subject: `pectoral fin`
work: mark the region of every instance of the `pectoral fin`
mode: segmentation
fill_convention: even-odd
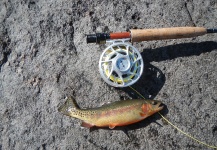
[[[142,117],[146,117],[148,115],[144,113],[140,113],[141,118]]]
[[[84,122],[82,122],[81,126],[83,127],[90,128],[94,126],[94,125]]]

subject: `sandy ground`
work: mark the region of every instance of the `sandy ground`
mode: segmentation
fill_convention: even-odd
[[[0,0],[0,7],[0,139],[0,150],[25,149],[37,150],[52,149],[144,149],[151,150],[162,149],[166,150],[173,149],[192,149],[203,150],[208,148],[186,137],[168,124],[157,114],[139,123],[126,127],[129,137],[119,128],[114,130],[100,129],[91,132],[87,129],[80,127],[81,120],[67,117],[59,113],[57,109],[64,101],[65,96],[74,94],[78,103],[82,107],[97,107],[104,103],[139,97],[128,88],[120,89],[111,87],[102,80],[98,71],[98,62],[105,45],[87,44],[85,34],[100,32],[110,32],[125,31],[132,28],[153,28],[187,26],[200,26],[208,28],[217,27],[217,0],[178,0],[174,1],[166,0],[139,0],[133,2],[129,0],[121,1],[116,0],[109,2],[105,0],[90,1],[60,0],[11,0]],[[144,73],[139,82],[133,86],[147,98],[161,100],[166,106],[162,113],[174,124],[195,137],[211,145],[217,145],[217,34],[211,34],[200,37],[185,39],[158,41],[134,43],[142,55],[145,63]]]

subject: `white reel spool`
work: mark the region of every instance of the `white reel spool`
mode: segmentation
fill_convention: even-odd
[[[138,81],[142,74],[144,65],[142,57],[139,51],[134,47],[133,47],[129,41],[131,39],[122,39],[118,40],[109,40],[106,42],[111,44],[103,51],[103,52],[100,58],[99,63],[99,69],[101,76],[105,82],[112,86],[117,87],[126,87],[131,85]]]

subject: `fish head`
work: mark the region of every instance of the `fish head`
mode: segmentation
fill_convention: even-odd
[[[161,101],[153,100],[145,100],[145,102],[142,106],[142,109],[143,113],[147,115],[148,116],[150,116],[157,112],[161,111],[163,108],[164,107]]]

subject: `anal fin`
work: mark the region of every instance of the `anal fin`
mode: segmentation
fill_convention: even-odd
[[[94,126],[94,125],[84,122],[82,122],[81,126],[83,127],[90,128]]]

